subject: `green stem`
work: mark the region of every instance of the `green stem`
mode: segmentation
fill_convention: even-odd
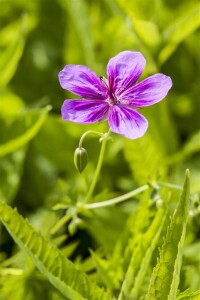
[[[100,136],[103,137],[104,134],[93,130],[88,130],[90,131],[86,131],[81,137],[79,143],[79,148],[82,148],[83,141],[84,139],[87,135],[92,133]]]
[[[150,188],[151,186],[147,184],[143,186],[136,189],[121,196],[104,201],[95,203],[85,204],[80,204],[81,208],[86,209],[93,209],[105,207],[114,205],[125,201]],[[182,190],[182,187],[180,186],[164,182],[158,182],[157,184],[160,186],[164,186],[170,188],[180,190]]]
[[[145,185],[143,186],[138,188],[121,196],[104,201],[95,203],[87,204],[86,204],[82,206],[86,209],[94,209],[109,206],[117,204],[121,202],[123,202],[146,190],[150,188],[150,186],[149,185]]]
[[[163,182],[158,182],[157,184],[160,186],[168,187],[173,189],[182,190],[182,187],[174,184]]]
[[[110,131],[109,129],[108,133],[103,134],[102,137],[102,143],[100,153],[98,160],[98,161],[95,173],[91,184],[85,201],[86,203],[90,202],[92,196],[97,182],[98,178],[102,165],[105,152],[107,141],[109,139]]]
[[[51,230],[50,232],[53,236],[56,232],[58,232],[59,229],[66,223],[71,219],[71,216],[67,214],[63,216],[56,224]]]

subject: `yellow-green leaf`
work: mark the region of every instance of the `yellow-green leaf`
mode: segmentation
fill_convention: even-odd
[[[90,281],[87,275],[76,268],[74,264],[69,260],[53,245],[31,226],[27,220],[26,220],[8,205],[0,201],[0,219],[7,229],[15,241],[27,254],[42,273],[47,276],[47,277],[54,287],[58,289],[67,299],[74,300],[107,300],[111,299],[108,294],[104,290],[99,288],[97,285]]]
[[[26,111],[21,111],[17,114],[16,114],[15,118],[9,119],[9,117],[6,123],[4,119],[0,119],[0,156],[3,156],[7,154],[15,151],[24,145],[34,137],[37,133],[44,122],[48,113],[50,109],[50,105],[43,109]]]
[[[182,193],[176,209],[173,216],[170,224],[168,228],[166,236],[160,252],[160,257],[151,277],[148,294],[145,300],[175,300],[177,292],[180,276],[180,272],[182,257],[182,253],[185,236],[187,220],[188,219],[189,205],[190,186],[189,181],[189,169],[186,172],[185,180]]]

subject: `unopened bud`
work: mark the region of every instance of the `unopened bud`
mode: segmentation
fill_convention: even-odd
[[[80,173],[84,170],[86,166],[88,161],[88,157],[86,149],[85,149],[81,147],[80,149],[79,147],[75,150],[74,157],[74,163],[76,168]]]

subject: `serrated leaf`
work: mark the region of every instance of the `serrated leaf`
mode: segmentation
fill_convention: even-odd
[[[148,203],[149,199],[149,194],[147,191],[140,199],[140,203],[138,207],[130,216],[125,227],[117,241],[114,247],[111,255],[108,259],[108,265],[107,272],[111,274],[117,274],[112,281],[115,290],[119,290],[119,288],[127,270],[134,248],[138,245],[141,236],[143,232],[145,232],[148,227],[150,222],[149,218],[150,218]]]
[[[44,122],[50,109],[50,106],[47,106],[46,108],[38,110],[26,111],[20,112],[11,120],[7,119],[7,123],[2,119],[0,119],[0,125],[1,123],[0,132],[0,156],[3,156],[7,154],[15,151],[24,145],[35,136]]]
[[[166,236],[160,252],[159,260],[156,266],[153,271],[150,282],[149,289],[146,300],[175,300],[179,282],[182,254],[183,247],[185,236],[189,207],[189,197],[190,193],[189,180],[189,171],[187,170],[184,184],[182,193],[176,209],[173,216],[170,224],[168,228]]]
[[[143,197],[140,199],[140,203],[137,209],[130,216],[128,220],[125,228],[120,237],[116,243],[113,251],[112,254],[110,262],[126,272],[131,258],[132,253],[134,249],[138,243],[143,232],[145,232],[148,227],[150,222],[149,220],[150,216],[148,204],[149,199],[148,198],[149,196],[146,192]]]
[[[185,292],[179,294],[177,298],[175,299],[177,300],[181,299],[184,300],[200,300],[200,290],[195,292],[190,292],[190,290],[186,290]]]
[[[68,299],[85,300],[89,299],[94,300],[110,300],[109,295],[104,290],[100,289],[97,285],[90,281],[87,275],[77,269],[74,264],[70,261],[54,246],[50,242],[46,240],[37,232],[33,228],[23,217],[19,215],[17,211],[12,209],[11,207],[0,201],[0,219],[7,229],[15,241],[30,257],[40,271],[47,276],[50,282]]]
[[[164,154],[161,148],[158,151],[157,141],[151,135],[148,131],[141,139],[134,140],[134,142],[127,139],[125,142],[125,146],[124,151],[126,159],[128,162],[135,178],[139,184],[145,184],[149,179],[154,180],[158,174],[163,176],[165,173],[165,167],[163,166]],[[148,151],[145,150],[148,149]]]
[[[122,286],[120,293],[119,300],[128,299],[129,296],[131,300],[132,299],[138,299],[140,288],[142,286],[143,280],[147,270],[154,250],[157,244],[159,238],[162,231],[163,227],[166,217],[166,209],[162,206],[157,213],[152,223],[147,232],[141,235],[139,242],[134,249],[132,255],[128,269],[124,280]]]

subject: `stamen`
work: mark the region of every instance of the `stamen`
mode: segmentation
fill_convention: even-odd
[[[101,76],[99,77],[101,81],[108,90],[109,90],[109,86],[108,81],[104,76]]]

